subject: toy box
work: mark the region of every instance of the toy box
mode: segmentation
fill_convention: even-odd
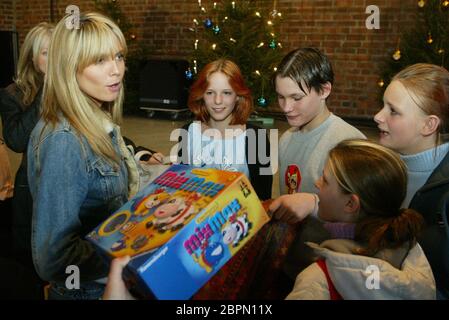
[[[246,176],[240,173],[210,169],[201,169],[183,165],[173,165],[140,192],[131,200],[86,237],[102,250],[109,258],[127,255],[132,257],[127,270],[138,287],[158,299],[188,299],[208,281],[269,219],[261,203]]]

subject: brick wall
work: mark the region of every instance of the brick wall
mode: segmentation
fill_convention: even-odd
[[[330,108],[337,114],[344,116],[372,116],[379,108],[379,88],[377,84],[384,59],[391,55],[395,48],[399,33],[414,23],[417,6],[417,0],[277,0],[278,10],[283,13],[283,22],[280,28],[280,38],[285,52],[300,46],[315,46],[321,48],[332,60],[337,78],[329,103]],[[194,34],[187,29],[192,26],[192,18],[201,18],[196,0],[119,0],[123,11],[127,13],[130,21],[135,26],[133,33],[137,36],[136,41],[140,41],[150,49],[151,57],[186,57],[193,46]],[[38,22],[51,20],[50,0],[0,0],[0,30],[11,30],[15,21],[15,25],[22,41],[27,31]],[[93,0],[58,0],[53,10],[53,15],[56,22],[63,16],[66,6],[74,4],[80,7],[81,11],[94,9]],[[366,30],[365,21],[368,16],[365,12],[367,5],[378,5],[381,11],[381,30]],[[261,8],[271,8],[273,0],[259,0]],[[203,4],[210,6],[213,1],[203,0]],[[15,2],[15,11],[12,9]]]
[[[14,22],[14,17],[13,0],[0,0],[0,30],[9,31],[13,30]]]
[[[308,1],[280,1],[281,8],[285,15],[285,22],[282,27],[281,31],[284,36],[284,42],[289,50],[301,46],[315,46],[322,49],[331,58],[336,76],[335,86],[329,102],[332,109],[339,115],[372,115],[379,109],[379,102],[380,90],[377,84],[385,58],[389,57],[395,49],[399,35],[406,27],[414,24],[415,13],[417,12],[417,1],[409,0],[312,0]],[[381,12],[381,19],[380,30],[368,30],[365,26],[365,21],[368,16],[365,12],[367,5],[378,5]]]

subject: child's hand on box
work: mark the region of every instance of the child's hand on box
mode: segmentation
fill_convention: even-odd
[[[317,194],[305,193],[295,193],[297,194],[285,195],[281,196],[272,202],[269,207],[269,213],[276,219],[283,221],[287,223],[294,224],[301,221],[311,214],[316,215],[318,210],[318,204],[319,200]]]
[[[153,153],[149,161],[149,164],[163,164],[164,159],[164,155],[163,154],[158,152],[159,153]]]
[[[147,150],[141,150],[136,153],[134,157],[138,161],[142,164],[151,165],[160,164],[164,164],[164,155],[161,153],[157,152],[153,153]]]
[[[116,258],[112,261],[108,277],[107,283],[103,297],[103,300],[135,300],[128,290],[123,280],[122,275],[123,270],[126,266],[130,260],[129,255],[124,257]]]

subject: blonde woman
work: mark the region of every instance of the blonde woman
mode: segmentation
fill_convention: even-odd
[[[23,153],[22,161],[15,177],[15,185],[13,201],[12,231],[13,253],[14,257],[30,270],[30,273],[35,273],[31,257],[31,235],[32,201],[28,185],[27,172],[27,158],[26,151],[30,135],[38,120],[43,86],[47,63],[47,52],[52,31],[54,26],[44,21],[30,30],[26,36],[20,51],[16,77],[14,83],[0,91],[0,111],[3,127],[3,135],[6,145],[12,150],[18,153]]]
[[[69,17],[62,19],[56,26],[49,49],[49,62],[44,90],[43,107],[41,119],[32,133],[29,148],[29,165],[28,172],[31,192],[34,200],[32,242],[34,264],[40,276],[51,283],[49,298],[54,299],[95,299],[101,297],[104,287],[98,280],[107,274],[106,266],[91,244],[84,239],[85,235],[114,211],[121,207],[138,189],[138,174],[136,166],[124,143],[117,124],[121,119],[122,102],[124,93],[123,80],[127,47],[123,34],[113,21],[97,13],[81,14],[79,28],[67,28],[66,21]],[[66,287],[67,268],[75,266],[81,280],[80,289]]]

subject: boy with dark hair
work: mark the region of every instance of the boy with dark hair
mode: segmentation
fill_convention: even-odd
[[[329,111],[326,102],[332,90],[334,75],[331,64],[326,56],[316,48],[301,48],[290,52],[286,55],[278,66],[273,78],[274,85],[278,96],[279,106],[285,114],[291,128],[282,135],[279,145],[280,183],[280,193],[283,194],[300,192],[317,193],[315,182],[321,176],[329,151],[340,142],[347,139],[366,138],[360,131]],[[319,243],[330,238],[330,233],[318,219],[307,218],[297,230],[295,238],[290,246],[283,268],[284,273],[291,279],[291,285],[301,270],[313,262],[312,252],[303,242],[308,241]],[[318,196],[315,201],[319,201]]]
[[[342,140],[358,138],[366,138],[361,132],[330,112],[327,106],[326,101],[332,90],[334,75],[331,64],[326,56],[318,50],[313,48],[296,49],[286,55],[279,65],[274,76],[274,84],[278,97],[279,106],[285,114],[288,122],[292,128],[288,130],[282,135],[279,146],[280,174],[280,190],[281,194],[300,192],[316,192],[315,181],[320,177],[329,150]],[[301,182],[291,176],[291,172],[300,172],[295,175],[301,178]]]

